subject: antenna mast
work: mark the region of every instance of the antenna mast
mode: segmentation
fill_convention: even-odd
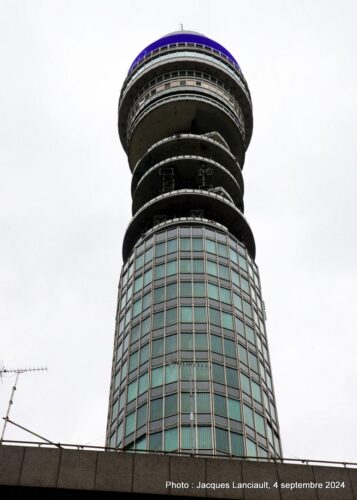
[[[12,369],[8,370],[4,368],[0,368],[0,379],[2,378],[3,374],[7,373],[16,374],[15,382],[12,389],[8,406],[7,412],[5,417],[3,417],[4,421],[2,432],[0,440],[0,445],[3,441],[5,432],[7,424],[10,421],[9,418],[10,411],[13,404],[14,395],[17,388],[17,385],[20,374],[30,372],[47,371],[47,367],[39,367],[37,368],[24,368]]]

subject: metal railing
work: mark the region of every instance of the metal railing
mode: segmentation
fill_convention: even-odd
[[[121,453],[132,453],[151,454],[173,456],[181,456],[201,458],[228,459],[243,461],[242,460],[256,461],[269,463],[284,464],[319,465],[339,467],[344,467],[357,468],[357,462],[326,460],[278,457],[270,456],[266,457],[256,456],[239,456],[226,453],[219,454],[207,453],[193,453],[190,451],[173,451],[155,450],[129,449],[117,448],[93,445],[85,445],[69,443],[53,443],[19,440],[2,440],[0,445],[7,445],[11,446],[22,445],[40,448],[53,448],[82,450],[103,451]]]

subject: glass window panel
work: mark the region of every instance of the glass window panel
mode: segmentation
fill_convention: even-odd
[[[144,274],[144,278],[143,283],[144,287],[152,282],[152,269],[150,269]]]
[[[166,337],[166,353],[170,353],[176,351],[177,347],[177,337],[176,335],[172,335],[168,337]]]
[[[119,401],[119,412],[123,409],[124,405],[125,397],[125,391],[124,391],[120,394]]]
[[[192,444],[192,429],[189,427],[182,427],[181,430],[181,448],[184,449],[191,449],[193,445]]]
[[[237,252],[230,247],[229,251],[230,253],[230,257],[231,261],[232,261],[236,264],[238,264],[238,256]]]
[[[201,259],[194,259],[193,262],[193,272],[196,273],[204,273],[204,261]]]
[[[178,449],[178,430],[177,428],[173,428],[166,431],[165,430],[164,436],[165,442],[164,447],[165,451],[169,452],[174,451]]]
[[[264,436],[266,435],[265,430],[264,420],[263,417],[256,412],[254,412],[255,416],[255,420],[256,428],[257,432],[258,432]]]
[[[193,334],[191,333],[185,333],[181,334],[181,349],[187,349],[192,350],[193,348]]]
[[[243,311],[248,317],[252,318],[252,308],[250,304],[247,301],[243,300]]]
[[[127,399],[128,403],[137,397],[137,380],[135,380],[128,385],[128,394]]]
[[[253,381],[251,381],[252,393],[253,398],[257,400],[258,402],[262,403],[261,390],[259,385]]]
[[[218,450],[223,451],[229,453],[229,447],[228,432],[222,429],[216,428],[216,446]]]
[[[232,454],[238,456],[244,456],[244,452],[243,439],[242,435],[234,433],[231,433],[231,438]]]
[[[208,364],[204,362],[199,362],[201,363],[196,363],[196,380],[201,381],[206,381],[209,379],[209,375]]]
[[[192,307],[181,307],[181,321],[184,322],[191,322],[193,321],[192,312]]]
[[[171,308],[173,309],[168,309],[166,312],[166,326],[174,324],[177,322],[177,308]]]
[[[143,266],[144,262],[144,254],[141,254],[140,256],[136,258],[135,265],[136,270],[137,270],[141,267]]]
[[[141,332],[142,337],[143,337],[148,333],[149,333],[151,326],[151,317],[147,317],[142,323],[142,327]]]
[[[216,244],[214,241],[207,239],[206,240],[206,248],[207,252],[216,254],[217,253]]]
[[[208,297],[211,298],[215,300],[219,300],[219,287],[213,284],[209,283],[208,284]]]
[[[162,432],[156,432],[158,433],[151,434],[149,437],[149,450],[155,451],[158,450],[162,450]]]
[[[190,281],[189,283],[181,282],[180,285],[180,297],[192,297],[192,284]]]
[[[198,441],[198,448],[201,449],[211,449],[212,447],[212,436],[211,427],[198,427],[197,429]]]
[[[207,350],[208,346],[207,345],[207,335],[205,334],[197,334],[196,332],[195,337],[195,349],[198,350]]]
[[[240,287],[240,278],[238,273],[232,269],[231,270],[232,282],[238,287]]]
[[[147,391],[148,389],[149,375],[147,371],[146,373],[141,376],[140,375],[139,382],[139,392],[138,390],[139,395],[140,395]]]
[[[197,401],[197,412],[211,413],[210,412],[210,393],[197,393],[196,397]]]
[[[226,367],[226,373],[227,381],[227,385],[233,387],[238,388],[238,372],[237,370],[232,368]]]
[[[239,401],[228,398],[228,416],[229,418],[234,420],[241,421],[241,414],[240,403]]]
[[[190,247],[191,239],[189,238],[181,237],[180,240],[180,250],[183,251],[190,251]]]
[[[136,441],[135,445],[135,449],[138,450],[146,450],[147,437],[145,436],[142,437]]]
[[[153,327],[154,329],[158,328],[162,328],[164,325],[164,312],[158,312],[160,313],[155,313],[153,316]]]
[[[134,302],[133,307],[133,318],[140,314],[142,309],[142,302],[141,298]]]
[[[181,371],[181,376],[182,380],[191,380],[193,376],[191,363],[181,363],[180,367]]]
[[[140,364],[142,365],[144,363],[148,360],[149,352],[149,344],[147,344],[141,348],[140,353]]]
[[[153,257],[153,248],[151,247],[150,249],[146,250],[145,255],[145,264],[151,261]]]
[[[161,288],[156,288],[154,291],[154,304],[156,304],[161,302],[165,300],[165,287],[159,287]]]
[[[240,255],[238,255],[239,264],[241,268],[247,271],[248,270],[247,266],[247,262],[245,258]]]
[[[130,343],[132,344],[138,340],[140,336],[140,325],[138,325],[132,329],[131,332],[131,336]]]
[[[152,356],[154,357],[159,356],[164,354],[164,339],[157,339],[152,342]]]
[[[150,420],[159,419],[157,418],[162,418],[163,414],[163,398],[158,398],[160,399],[151,400],[150,407],[151,407],[150,412]]]
[[[212,308],[209,308],[209,310],[210,322],[215,325],[220,326],[221,326],[221,318],[220,311]]]
[[[208,260],[207,263],[207,273],[214,276],[218,276],[218,271],[217,264],[213,262]]]
[[[227,416],[226,403],[226,398],[223,396],[219,396],[221,395],[214,394],[214,411],[216,415],[218,415]]]
[[[229,280],[229,269],[228,267],[221,264],[219,264],[219,277],[223,279]]]
[[[169,285],[166,287],[166,300],[170,300],[176,298],[177,296],[177,285],[178,284],[174,283]]]
[[[174,382],[176,382],[178,379],[178,368],[176,364],[172,364],[170,365],[166,365],[165,368],[165,383],[168,384]]]
[[[248,351],[249,364],[252,369],[258,372],[258,366],[257,357],[253,354],[249,352]]]
[[[116,417],[118,413],[118,404],[119,406],[118,400],[116,400],[112,407],[112,419],[113,421]]]
[[[117,439],[117,445],[120,445],[122,440],[123,434],[123,422],[118,426]]]
[[[234,305],[237,309],[241,311],[243,310],[242,301],[241,297],[235,293],[233,295],[234,301]]]
[[[142,275],[135,279],[134,284],[134,293],[135,293],[142,289],[143,283],[143,277]]]
[[[204,323],[207,321],[206,312],[206,307],[200,307],[195,306],[194,309],[194,321],[197,323]]]
[[[232,315],[228,313],[222,312],[222,324],[223,328],[227,329],[234,330],[234,328],[233,315]]]
[[[224,339],[224,354],[229,357],[235,358],[236,357],[236,353],[235,342],[231,340],[227,339]]]
[[[249,284],[247,280],[243,277],[241,277],[241,286],[242,290],[243,290],[249,294]]]
[[[166,265],[162,264],[155,267],[155,278],[158,279],[163,278],[165,275],[165,266]]]
[[[127,370],[127,361],[125,361],[125,362],[122,366],[122,367],[121,374],[122,372],[121,381],[122,381],[126,378]]]
[[[129,371],[131,371],[137,368],[138,364],[138,356],[139,352],[137,351],[131,355],[129,359]]]
[[[246,437],[247,455],[249,457],[255,457],[257,456],[256,445],[254,442],[247,438]]]
[[[191,397],[190,393],[181,393],[181,411],[186,413],[191,411]]]
[[[223,366],[213,363],[213,381],[216,382],[224,384],[224,370]]]
[[[135,416],[136,412],[134,412],[126,416],[125,423],[125,436],[127,436],[132,433],[135,429]]]
[[[172,415],[177,413],[177,394],[172,394],[174,395],[166,396],[165,401],[165,417]]]
[[[183,273],[188,273],[192,272],[192,261],[189,259],[180,259],[180,272]]]
[[[268,455],[267,451],[262,448],[258,446],[258,453],[259,457],[264,457],[262,458],[266,457],[264,458],[268,457]]]
[[[254,423],[253,412],[251,408],[246,405],[243,405],[243,409],[244,419],[245,423],[251,427],[254,428]]]
[[[229,304],[231,304],[231,297],[230,290],[222,287],[220,289],[220,297],[222,302]]]
[[[167,263],[167,276],[171,276],[177,273],[177,261],[175,260],[176,261],[171,261]]]
[[[163,256],[165,253],[165,243],[158,243],[160,244],[156,244],[155,249],[155,256],[158,257]]]
[[[177,251],[177,239],[172,239],[167,242],[167,252],[168,254],[173,252]]]
[[[205,297],[206,295],[205,288],[205,284],[202,282],[194,282],[193,285],[193,293],[194,297]]]
[[[248,377],[242,373],[241,373],[240,377],[242,390],[246,392],[246,393],[250,395],[250,381]]]
[[[228,251],[227,246],[221,243],[218,243],[218,255],[224,257],[228,258]]]
[[[151,373],[151,386],[154,387],[158,386],[163,384],[163,369],[162,367],[158,367],[158,368],[153,369]]]
[[[247,350],[239,344],[238,347],[238,352],[239,360],[244,363],[248,365]]]
[[[212,351],[218,353],[222,354],[223,353],[222,342],[222,338],[215,335],[211,335],[211,345]]]
[[[195,251],[199,251],[203,250],[203,242],[202,238],[193,238],[192,243],[194,252]]]
[[[245,331],[247,340],[254,344],[255,344],[255,337],[254,330],[250,327],[247,324],[245,327]]]
[[[151,306],[152,300],[152,295],[150,291],[149,293],[145,294],[143,298],[143,310],[144,310],[150,306]]]

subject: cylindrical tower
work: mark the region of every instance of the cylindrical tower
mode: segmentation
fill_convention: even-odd
[[[265,327],[265,320],[258,268],[255,263],[255,244],[253,234],[244,216],[242,167],[252,132],[252,109],[249,89],[235,58],[220,44],[198,33],[181,31],[163,37],[146,47],[134,61],[123,84],[119,104],[119,136],[132,172],[132,219],[125,234],[123,246],[124,263],[120,279],[106,445],[124,449],[177,451],[198,454],[225,454],[260,457],[281,456],[280,438]]]

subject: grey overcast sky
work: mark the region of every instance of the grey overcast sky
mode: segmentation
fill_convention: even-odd
[[[254,129],[244,168],[246,215],[254,231],[268,320],[267,325],[284,456],[357,462],[355,430],[357,419],[356,384],[357,366],[356,303],[357,289],[356,228],[357,2],[345,0],[224,0],[132,1],[123,0],[0,0],[0,337],[0,359],[7,368],[47,364],[48,373],[21,375],[11,417],[17,422],[57,442],[104,445],[118,281],[122,263],[121,244],[130,216],[130,174],[116,133],[117,105],[121,84],[132,61],[147,44],[184,24],[184,28],[201,32],[227,47],[240,63],[251,90],[254,109]],[[5,376],[0,384],[0,416],[4,416],[13,379]],[[32,439],[28,434],[8,426],[7,439]]]

